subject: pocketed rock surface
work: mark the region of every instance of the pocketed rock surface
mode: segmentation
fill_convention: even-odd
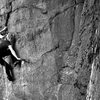
[[[100,0],[0,0],[0,28],[1,30],[4,26],[8,27],[7,31],[15,36],[16,40],[14,46],[19,56],[29,62],[25,62],[21,67],[18,66],[14,68],[14,73],[16,80],[14,83],[10,82],[7,78],[4,68],[0,67],[0,100],[100,100],[100,60],[100,4]]]

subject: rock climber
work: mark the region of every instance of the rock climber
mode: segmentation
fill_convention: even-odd
[[[12,46],[12,44],[8,37],[8,33],[5,37],[5,35],[1,35],[0,33],[0,64],[4,66],[5,66],[6,73],[9,80],[10,81],[14,81],[15,80],[13,72],[13,69],[11,65],[7,63],[4,59],[4,57],[11,55],[17,60],[15,61],[17,61],[21,62],[22,60],[22,59],[18,57]],[[4,27],[0,32],[1,33],[6,30],[6,27]]]

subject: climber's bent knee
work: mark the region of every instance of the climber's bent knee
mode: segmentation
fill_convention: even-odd
[[[4,66],[5,64],[4,60],[1,58],[0,59],[0,64]]]

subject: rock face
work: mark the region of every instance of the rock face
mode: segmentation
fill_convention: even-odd
[[[16,80],[14,83],[10,82],[6,77],[5,70],[0,67],[0,100],[100,100],[99,87],[100,89],[100,76],[99,78],[100,72],[100,34],[100,0],[0,0],[0,30],[5,26],[9,27],[8,28],[7,33],[15,35],[16,42],[14,47],[21,58],[30,61],[22,64],[20,68],[18,66],[14,68],[14,72]]]

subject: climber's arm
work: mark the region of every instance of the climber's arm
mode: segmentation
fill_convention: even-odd
[[[7,29],[7,27],[4,27],[1,31],[0,29],[0,33]]]
[[[0,38],[4,38],[4,36],[0,34]]]
[[[7,29],[7,27],[5,27],[1,30],[0,31],[0,32],[1,33]],[[6,35],[1,35],[0,33],[0,37],[0,38],[4,38],[5,36]]]
[[[13,55],[17,60],[21,60],[22,59],[18,57],[16,53],[13,49],[11,45],[8,46],[8,47]]]

